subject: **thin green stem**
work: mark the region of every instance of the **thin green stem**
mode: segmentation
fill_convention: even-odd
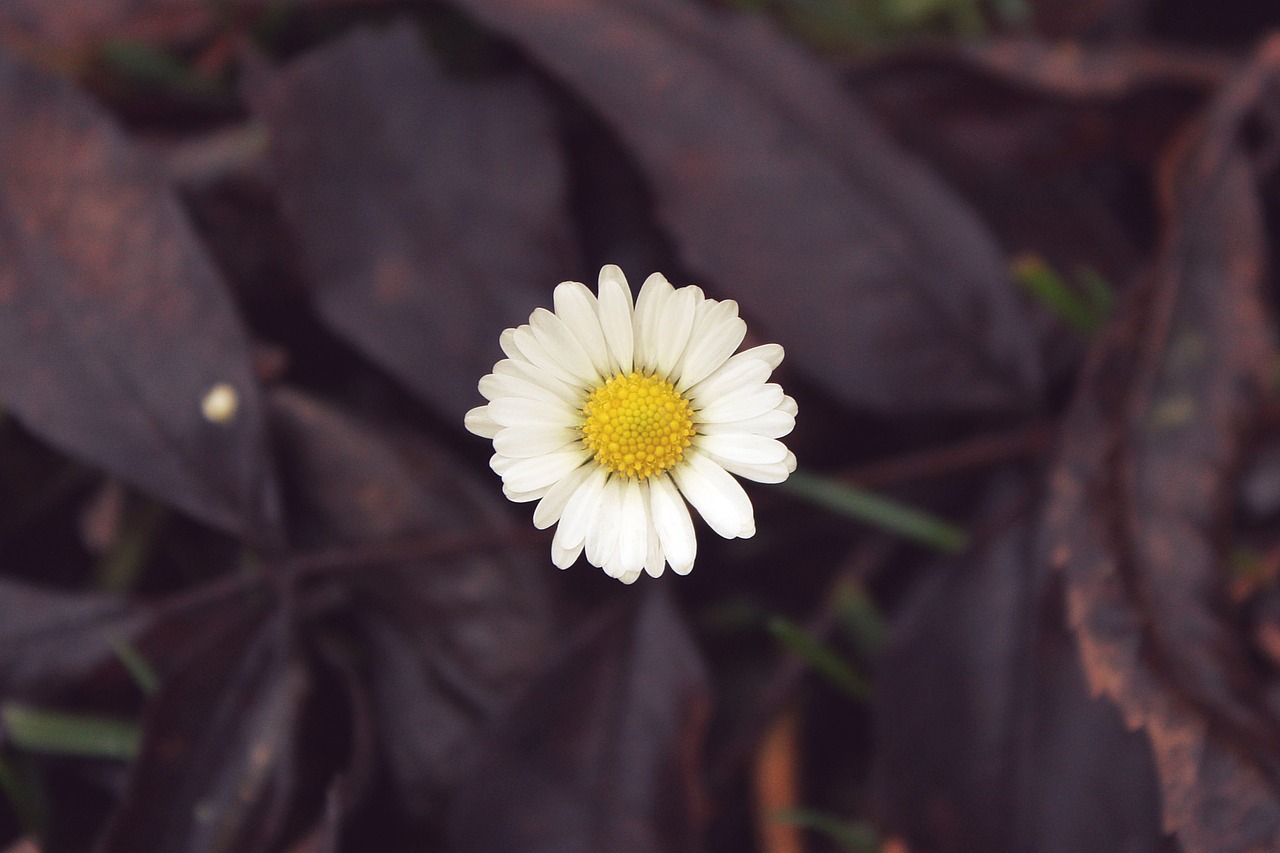
[[[802,659],[815,671],[822,675],[833,685],[854,699],[860,701],[866,700],[870,694],[869,684],[840,656],[817,640],[801,627],[782,617],[773,617],[768,624],[769,630],[777,640]]]
[[[794,495],[809,502],[943,552],[954,553],[964,549],[968,541],[968,534],[961,528],[926,512],[847,484],[827,478],[810,475],[796,471],[782,485]]]

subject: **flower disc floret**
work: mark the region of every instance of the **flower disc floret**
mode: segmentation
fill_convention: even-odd
[[[591,392],[582,410],[585,419],[582,427],[583,443],[593,454],[596,461],[615,474],[642,480],[668,470],[681,461],[695,433],[690,404],[670,383],[656,376],[634,371],[628,374],[617,373]]]

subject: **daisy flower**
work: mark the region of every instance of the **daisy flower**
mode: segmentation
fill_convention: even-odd
[[[747,330],[734,301],[708,299],[696,285],[676,289],[658,272],[646,279],[635,302],[622,270],[610,264],[600,271],[597,296],[580,282],[562,282],[554,292],[554,311],[537,308],[526,325],[503,331],[499,344],[507,357],[479,382],[479,392],[490,402],[466,413],[467,429],[494,442],[491,468],[502,477],[504,493],[515,502],[539,501],[532,519],[540,530],[559,522],[552,543],[552,562],[565,569],[585,551],[588,561],[623,582],[631,583],[643,572],[658,577],[668,563],[676,573],[687,574],[695,561],[696,541],[690,504],[722,538],[749,538],[755,531],[752,502],[733,475],[764,483],[783,482],[796,467],[796,457],[778,440],[793,430],[797,406],[779,385],[766,381],[783,358],[783,347],[771,343],[735,353]]]

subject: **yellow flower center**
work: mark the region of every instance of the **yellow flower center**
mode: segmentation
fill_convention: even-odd
[[[663,472],[680,462],[695,433],[689,403],[670,383],[654,376],[633,372],[615,374],[590,394],[582,410],[586,420],[581,428],[585,446],[593,452],[596,461],[615,474],[643,479]]]

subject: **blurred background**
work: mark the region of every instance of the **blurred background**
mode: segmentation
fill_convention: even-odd
[[[290,0],[0,0],[0,849],[14,853],[190,851],[608,853],[903,851],[1252,851],[1280,849],[1280,378],[1273,313],[1280,112],[1280,6],[1242,0]],[[726,543],[700,523],[696,570],[622,586],[585,563],[557,572],[527,506],[508,503],[487,463],[492,447],[462,428],[504,328],[524,322],[562,280],[593,281],[602,264],[619,263],[635,287],[652,271],[740,304],[750,345],[777,341],[788,353],[777,378],[798,402],[797,473],[783,486],[750,485],[758,535]]]

